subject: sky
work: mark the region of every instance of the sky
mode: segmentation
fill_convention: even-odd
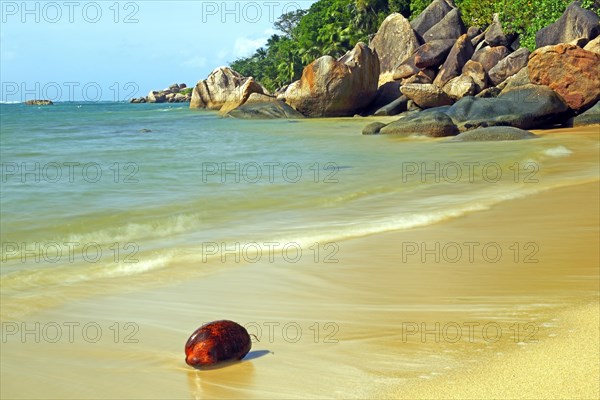
[[[211,71],[240,57],[250,55],[277,32],[272,25],[283,12],[309,8],[316,0],[200,1],[175,1],[153,0],[131,1],[102,0],[98,1],[12,1],[0,0],[0,102],[18,102],[34,99],[49,99],[53,101],[117,101],[146,95],[152,90],[163,89],[174,83],[184,83],[190,86],[207,77]]]

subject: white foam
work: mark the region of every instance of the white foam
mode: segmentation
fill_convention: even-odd
[[[574,152],[567,148],[561,145],[562,146],[558,146],[551,148],[547,149],[542,152],[543,154],[552,157],[563,157],[571,155]]]

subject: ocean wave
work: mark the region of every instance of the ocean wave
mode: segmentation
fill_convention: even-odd
[[[139,256],[137,262],[122,262],[96,263],[83,265],[75,264],[64,266],[50,267],[33,270],[29,269],[16,271],[3,276],[1,284],[3,292],[14,291],[19,291],[36,287],[45,288],[56,286],[72,285],[85,282],[111,278],[123,277],[141,274],[168,267],[175,255],[175,251],[167,251],[150,257],[149,255]]]
[[[306,227],[306,234],[284,234],[276,236],[265,237],[255,241],[226,241],[216,243],[220,248],[224,245],[228,252],[238,244],[239,253],[243,252],[244,258],[251,259],[260,251],[280,251],[291,244],[302,249],[308,249],[317,244],[321,245],[388,232],[399,231],[428,226],[463,217],[476,212],[488,210],[503,202],[526,197],[550,190],[598,181],[597,177],[555,183],[544,187],[524,188],[510,192],[499,190],[492,192],[482,193],[472,198],[468,204],[460,205],[459,201],[451,208],[432,210],[426,212],[406,214],[354,222],[338,223],[333,230],[331,226],[315,225],[310,228]],[[200,248],[187,248],[188,255],[194,255],[197,260],[203,257],[203,263],[221,257],[221,253],[210,255],[203,254]],[[267,243],[270,245],[260,246]]]
[[[148,239],[157,239],[164,238],[180,234],[193,229],[198,226],[202,218],[200,214],[181,214],[173,216],[153,220],[147,223],[130,223],[121,227],[103,229],[87,233],[70,234],[66,239],[59,238],[54,241],[62,241],[80,243],[87,243],[96,242],[102,244],[108,244],[116,242],[133,242]]]

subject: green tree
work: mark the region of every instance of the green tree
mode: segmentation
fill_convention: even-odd
[[[309,11],[305,10],[299,9],[282,14],[274,24],[274,27],[285,35],[291,37],[295,28],[296,28],[302,18]]]

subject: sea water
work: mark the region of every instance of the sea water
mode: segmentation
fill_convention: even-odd
[[[377,233],[428,225],[488,208],[499,202],[555,187],[597,180],[597,165],[576,162],[577,156],[599,151],[597,143],[574,137],[551,137],[515,142],[462,143],[431,139],[361,136],[361,129],[370,121],[360,118],[250,121],[224,118],[213,112],[190,110],[186,104],[60,103],[53,106],[28,106],[21,104],[2,104],[0,108],[1,125],[2,291],[2,318],[14,318],[53,304],[59,292],[63,301],[70,300],[64,289],[97,282],[99,291],[115,278],[135,276],[136,282],[147,280],[156,283],[156,271],[167,271],[184,262],[200,271],[214,259],[250,262],[276,254],[293,259],[302,251],[320,258],[334,255],[336,241]]]

